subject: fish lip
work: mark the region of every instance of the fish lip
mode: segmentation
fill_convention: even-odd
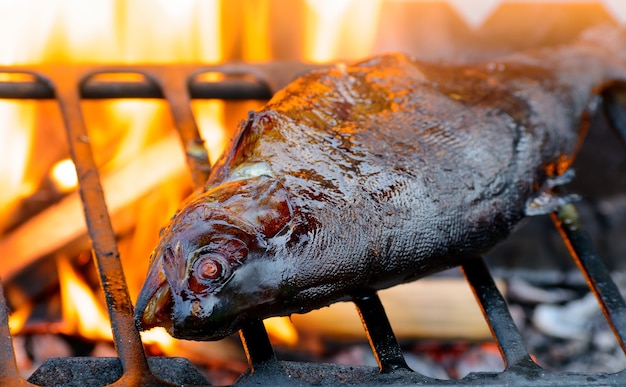
[[[168,327],[168,331],[172,337],[179,339],[202,341],[215,341],[223,339],[235,333],[241,329],[241,318],[236,318],[229,324],[216,323],[212,324],[208,322],[189,316],[187,316],[179,321],[174,321],[171,326]]]
[[[171,288],[161,270],[151,270],[143,286],[137,299],[135,313],[135,320],[137,325],[140,330],[147,330],[159,326],[161,326],[169,329],[172,323],[172,313],[174,301]]]
[[[176,317],[175,308],[176,298],[166,277],[160,269],[161,265],[157,263],[151,269],[137,299],[134,318],[139,331],[143,331],[158,327],[164,327],[172,337],[179,339],[207,341],[214,341],[222,339],[235,333],[239,328],[239,317],[229,324],[215,323],[208,322],[193,316]]]

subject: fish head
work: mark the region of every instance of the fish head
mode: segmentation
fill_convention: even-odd
[[[280,267],[273,258],[268,258],[269,240],[286,229],[293,215],[287,192],[280,182],[267,175],[253,178],[224,183],[189,201],[174,217],[163,231],[159,242],[152,254],[147,278],[138,297],[135,317],[141,330],[163,325],[173,337],[197,340],[216,340],[236,332],[254,309],[271,298],[278,285],[275,281],[279,276]]]

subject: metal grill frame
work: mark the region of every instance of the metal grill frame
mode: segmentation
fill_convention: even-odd
[[[122,375],[112,386],[134,386],[138,385],[169,386],[180,381],[164,381],[153,374],[133,318],[133,306],[130,299],[100,181],[89,142],[80,104],[81,99],[122,98],[162,98],[166,100],[183,144],[195,187],[203,186],[210,170],[207,154],[194,119],[190,104],[191,98],[213,98],[226,100],[267,99],[299,74],[311,69],[321,67],[293,62],[277,62],[268,64],[180,65],[73,65],[0,67],[0,73],[16,73],[29,74],[33,80],[0,82],[0,99],[57,99],[67,134],[71,156],[76,166],[80,192],[96,265],[104,291]],[[438,380],[413,372],[407,365],[377,294],[373,292],[355,296],[353,300],[361,317],[368,339],[380,367],[349,367],[336,365],[286,362],[277,360],[261,321],[251,321],[239,332],[251,368],[237,380],[237,385],[335,385],[341,383],[369,386],[388,385],[536,385],[626,385],[626,371],[615,373],[564,373],[543,369],[532,360],[511,317],[504,299],[498,290],[482,258],[467,259],[462,270],[484,314],[505,363],[505,371],[497,373],[472,373],[459,380]],[[551,217],[595,295],[622,349],[626,352],[626,305],[604,264],[597,256],[588,236],[580,226],[575,207],[569,203]],[[0,285],[0,385],[36,386],[20,376],[9,330],[6,302]],[[143,75],[145,81],[135,82],[98,80],[96,74],[135,73]],[[198,80],[197,75],[208,72],[222,73],[225,78],[214,82]],[[79,359],[58,359],[62,365]],[[626,133],[621,133],[622,140],[626,142]],[[48,380],[52,386],[58,383],[54,380]]]

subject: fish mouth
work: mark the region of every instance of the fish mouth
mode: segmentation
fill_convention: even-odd
[[[135,313],[135,321],[139,330],[143,331],[158,327],[164,327],[171,336],[179,339],[209,341],[219,340],[234,333],[238,330],[241,316],[237,316],[233,321],[227,320],[223,321],[211,313],[213,319],[207,318],[208,314],[201,317],[194,307],[189,306],[194,303],[189,300],[186,302],[174,296],[172,289],[162,269],[162,262],[157,261],[150,271],[137,299]]]
[[[147,330],[159,326],[171,329],[172,323],[172,314],[174,301],[171,289],[162,270],[152,270],[146,280],[141,290],[136,303],[135,318],[137,325],[140,330]]]
[[[174,322],[168,329],[169,334],[178,339],[192,340],[197,341],[215,341],[220,340],[235,333],[239,330],[238,323],[226,324],[222,324],[218,323],[214,324],[192,316],[188,316],[180,320]]]

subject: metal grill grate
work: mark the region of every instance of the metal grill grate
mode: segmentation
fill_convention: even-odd
[[[166,100],[185,148],[188,163],[195,186],[202,186],[210,168],[190,106],[191,98],[248,99],[266,99],[298,74],[312,67],[296,63],[275,63],[264,65],[197,66],[193,65],[163,66],[86,66],[0,67],[0,72],[30,74],[33,80],[16,82],[0,82],[0,98],[19,99],[56,99],[59,104],[79,179],[79,188],[94,253],[94,257],[104,291],[119,359],[71,358],[58,359],[41,367],[27,382],[19,375],[8,326],[6,302],[0,286],[0,385],[78,385],[85,384],[84,376],[75,375],[69,380],[62,370],[107,370],[113,373],[100,372],[94,383],[127,386],[143,385],[208,384],[201,378],[180,379],[194,374],[194,368],[183,359],[147,359],[133,319],[133,309],[124,278],[114,235],[81,111],[80,99],[119,98],[162,98]],[[472,373],[460,380],[435,380],[411,371],[405,361],[378,296],[374,293],[363,294],[353,298],[380,368],[284,362],[277,360],[261,321],[250,321],[240,333],[251,368],[237,382],[242,385],[327,384],[347,383],[363,385],[502,385],[506,384],[525,385],[626,385],[626,371],[613,374],[597,373],[564,373],[545,370],[534,363],[524,346],[502,296],[499,292],[482,258],[478,257],[466,261],[462,269],[482,309],[505,361],[506,369],[499,373]],[[574,205],[566,205],[552,219],[570,250],[573,258],[585,276],[622,348],[626,353],[626,306],[607,269],[596,255],[588,237],[577,222],[578,216]],[[144,76],[143,82],[105,81],[94,76],[104,73],[138,73]],[[205,72],[218,72],[225,76],[217,82],[201,81],[195,76]],[[176,370],[168,375],[163,374],[163,369]]]

